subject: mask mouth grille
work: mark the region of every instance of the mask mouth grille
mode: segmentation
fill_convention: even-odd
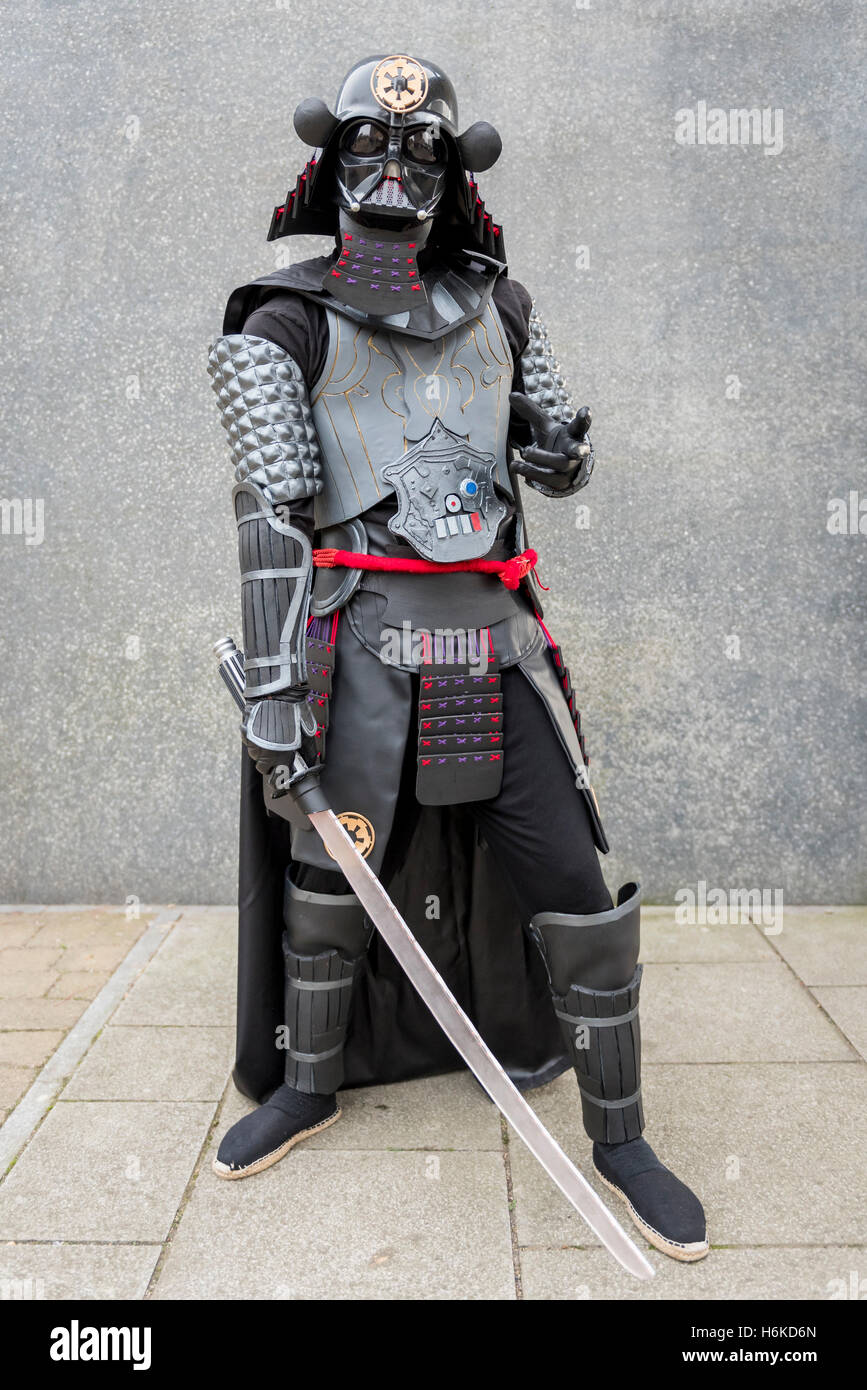
[[[404,190],[401,179],[393,177],[388,177],[381,180],[373,191],[365,201],[367,205],[405,209],[412,209],[413,205]]]

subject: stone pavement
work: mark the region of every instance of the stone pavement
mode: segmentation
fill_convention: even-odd
[[[65,910],[45,907],[0,909],[0,1124],[32,1083],[40,1069],[75,1024],[146,929],[155,912],[132,900],[126,909],[107,907]]]
[[[9,984],[0,1003],[0,1058],[12,1072],[11,1098],[33,1083],[0,1132],[10,1162],[0,1187],[0,1298],[327,1299],[826,1298],[852,1295],[867,1278],[867,1207],[863,1156],[867,1094],[867,909],[786,907],[782,932],[767,936],[757,925],[677,926],[671,908],[646,908],[643,957],[646,964],[643,1012],[648,1138],[705,1200],[713,1250],[700,1266],[679,1266],[652,1251],[657,1279],[637,1286],[600,1247],[466,1073],[345,1094],[343,1120],[255,1179],[227,1184],[211,1175],[210,1161],[221,1133],[249,1106],[228,1081],[232,1058],[235,912],[229,908],[188,907],[126,924],[123,909],[11,910],[0,919],[0,972]],[[566,1075],[533,1095],[533,1105],[586,1174],[590,1147],[581,1131],[574,1078]],[[20,985],[26,974],[38,974],[44,989]]]

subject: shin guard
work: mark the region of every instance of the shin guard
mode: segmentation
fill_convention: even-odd
[[[343,1080],[343,1050],[350,1016],[353,983],[370,939],[371,928],[366,924],[363,908],[353,894],[337,896],[303,891],[287,880],[284,914],[286,925],[283,944],[285,969],[286,1083],[297,1091],[329,1095],[338,1090]]]
[[[533,918],[529,929],[545,961],[554,1007],[578,1077],[585,1130],[590,1137],[600,1143],[620,1143],[639,1137],[644,1127],[640,1086],[640,1030],[638,1012],[641,969],[638,965],[640,892],[637,885],[629,884],[620,889],[617,906],[602,914],[576,915],[543,912]]]

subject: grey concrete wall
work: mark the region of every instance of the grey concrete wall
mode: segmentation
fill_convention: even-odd
[[[16,535],[14,508],[0,541],[2,573],[3,900],[230,900],[234,888],[237,752],[234,714],[211,666],[211,641],[239,627],[230,466],[204,371],[228,290],[276,264],[264,233],[305,155],[290,126],[295,102],[307,94],[333,98],[342,71],[366,53],[409,50],[440,60],[457,84],[465,123],[487,117],[503,132],[504,160],[480,181],[490,210],[505,226],[512,273],[535,292],[579,401],[592,403],[599,465],[589,490],[564,503],[529,500],[552,628],[570,657],[613,851],[609,879],[636,872],[656,900],[687,886],[782,888],[788,900],[846,902],[864,897],[863,535],[828,532],[829,499],[866,496],[859,280],[864,191],[857,58],[863,51],[863,7],[841,0],[694,0],[405,4],[384,0],[355,5],[180,0],[22,4],[4,9],[2,173],[4,194],[2,497],[44,503],[44,539]],[[676,143],[676,111],[707,106],[782,109],[783,149]],[[299,240],[292,258],[320,248]]]

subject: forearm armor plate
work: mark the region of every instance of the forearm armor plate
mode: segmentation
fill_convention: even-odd
[[[239,557],[242,585],[242,609],[247,701],[306,685],[305,639],[312,581],[312,548],[309,536],[289,518],[282,519],[253,482],[238,483],[233,493],[239,534]]]

